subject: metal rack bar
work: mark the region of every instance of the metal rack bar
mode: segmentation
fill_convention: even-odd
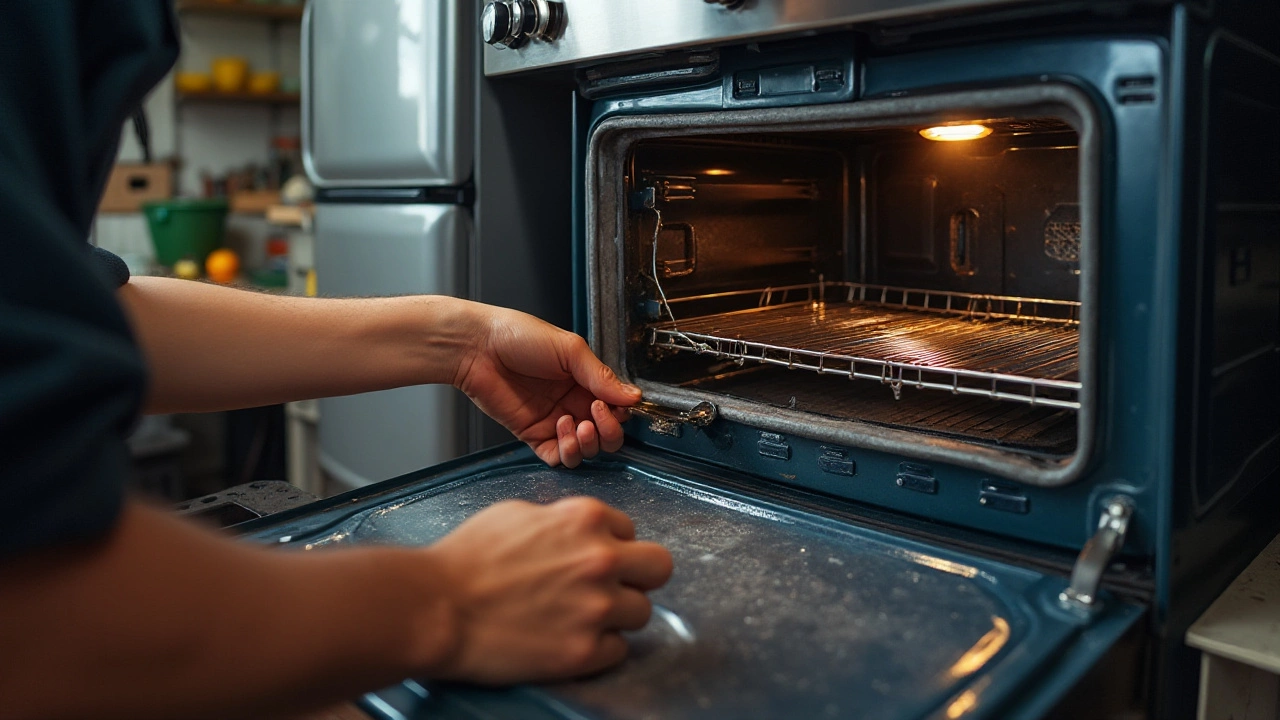
[[[649,343],[661,348],[806,370],[822,374],[877,381],[891,386],[896,396],[906,386],[1051,407],[1080,408],[1077,352],[1079,302],[976,295],[843,283],[826,283],[762,290],[758,308],[650,325]],[[672,304],[691,300],[750,294],[746,291],[672,300]],[[833,293],[844,296],[840,302],[817,302],[816,297],[831,297]]]
[[[942,291],[848,282],[820,282],[814,283],[721,292],[668,299],[671,306],[698,301],[736,297],[758,296],[757,307],[768,307],[795,302],[816,300],[877,305],[983,319],[1010,319],[1074,325],[1079,323],[1080,303],[1076,301]]]

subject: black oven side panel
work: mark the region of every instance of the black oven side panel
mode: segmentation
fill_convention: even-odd
[[[1188,18],[1174,33],[1184,51],[1181,60],[1186,92],[1181,108],[1185,136],[1181,146],[1184,186],[1177,203],[1181,231],[1177,435],[1168,572],[1168,615],[1164,623],[1167,650],[1158,717],[1177,717],[1194,703],[1199,654],[1182,644],[1185,631],[1280,528],[1280,327],[1280,134],[1280,57],[1242,37],[1237,28]],[[1275,28],[1278,10],[1250,3],[1254,22]],[[1222,12],[1224,23],[1244,16],[1240,13]]]

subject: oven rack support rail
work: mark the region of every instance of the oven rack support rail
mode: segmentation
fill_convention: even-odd
[[[758,294],[757,308],[650,325],[649,342],[653,347],[712,356],[745,365],[746,361],[856,379],[876,381],[889,386],[898,398],[904,386],[1056,408],[1079,409],[1081,384],[1077,378],[1079,302],[1007,296],[980,295],[841,282],[812,284],[710,294],[673,299],[670,305]],[[877,316],[854,318],[871,329],[872,336],[852,337],[827,316],[844,318],[874,310]],[[901,357],[909,351],[947,359],[946,364]],[[851,352],[846,348],[859,345],[878,346],[878,352]],[[1002,371],[995,366],[1029,368],[1038,374]]]
[[[969,293],[846,282],[826,282],[820,278],[819,282],[814,283],[721,292],[668,299],[671,306],[700,301],[743,296],[758,296],[757,307],[767,307],[802,301],[840,301],[939,313],[979,320],[1007,319],[1050,324],[1079,325],[1081,302],[1075,301]]]

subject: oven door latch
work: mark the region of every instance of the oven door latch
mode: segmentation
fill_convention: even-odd
[[[1067,609],[1088,610],[1095,608],[1103,573],[1123,544],[1133,512],[1133,501],[1124,496],[1117,495],[1107,500],[1096,532],[1086,543],[1075,562],[1069,587],[1060,593],[1059,600]]]
[[[708,427],[719,415],[714,405],[708,402],[700,402],[689,410],[683,411],[643,400],[628,408],[633,412],[649,419],[651,432],[676,437],[681,435],[683,425],[687,424],[696,427]]]

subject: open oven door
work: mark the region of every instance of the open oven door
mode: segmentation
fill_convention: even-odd
[[[500,690],[410,682],[363,698],[362,707],[380,718],[682,718],[686,717],[1028,718],[1041,716],[1113,647],[1144,613],[1141,607],[1104,594],[1093,611],[1071,611],[1058,598],[1068,579],[909,540],[751,494],[750,480],[726,482],[727,472],[629,446],[612,458],[573,470],[547,468],[522,446],[505,446],[241,526],[253,540],[308,549],[363,543],[429,545],[485,506],[511,497],[542,503],[573,495],[595,496],[632,516],[640,537],[664,543],[676,559],[671,583],[652,595],[656,610],[647,628],[630,636],[632,654],[622,667],[582,681]]]

